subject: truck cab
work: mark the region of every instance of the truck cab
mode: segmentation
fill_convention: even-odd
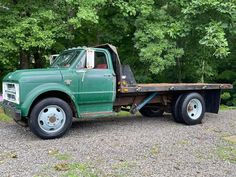
[[[51,66],[52,68],[61,67],[67,68],[60,70],[62,77],[63,83],[62,83],[74,98],[77,109],[77,113],[76,117],[80,117],[93,116],[101,114],[111,114],[113,111],[113,104],[115,100],[116,96],[116,75],[114,71],[111,56],[107,49],[93,48],[86,48],[82,49],[76,48],[63,52]],[[74,55],[71,53],[77,53],[73,62],[69,65],[67,61],[70,61],[70,57],[65,60],[64,58]]]

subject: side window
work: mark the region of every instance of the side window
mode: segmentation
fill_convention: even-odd
[[[95,52],[95,65],[94,69],[107,69],[108,67],[107,61],[105,53],[101,52]]]
[[[76,67],[76,69],[83,69],[87,67],[85,66],[86,64],[85,65],[86,61],[86,56],[84,55],[79,62]]]

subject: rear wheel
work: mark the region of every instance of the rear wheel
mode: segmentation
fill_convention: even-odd
[[[160,108],[156,107],[144,107],[138,111],[144,116],[147,117],[159,117],[163,116],[164,110]]]
[[[205,112],[205,103],[204,99],[200,94],[196,93],[189,93],[191,94],[184,95],[181,99],[179,105],[179,117],[188,125],[193,125],[200,124],[204,116]]]
[[[39,137],[43,139],[47,139],[58,138],[64,135],[66,132],[70,127],[72,123],[72,112],[70,106],[63,100],[56,98],[47,98],[43,100],[42,100],[35,105],[32,110],[30,116],[29,122],[29,126],[32,132]]]
[[[183,123],[184,122],[182,118],[179,114],[180,110],[179,112],[180,108],[180,103],[181,99],[183,96],[184,95],[180,95],[174,99],[172,106],[172,115],[175,121],[179,123]]]

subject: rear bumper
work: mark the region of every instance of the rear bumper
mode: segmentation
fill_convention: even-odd
[[[15,104],[8,101],[3,101],[3,105],[2,103],[3,107],[4,113],[15,120],[17,122],[21,120],[21,112],[20,110],[16,108]]]

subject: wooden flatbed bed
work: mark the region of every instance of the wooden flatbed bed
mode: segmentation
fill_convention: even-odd
[[[204,90],[216,90],[220,89],[221,90],[227,89],[231,89],[234,87],[230,84],[217,84],[199,83],[153,83],[151,84],[138,84],[131,86],[125,86],[121,87],[121,93],[134,93],[153,92],[157,92],[176,91],[185,91]]]

